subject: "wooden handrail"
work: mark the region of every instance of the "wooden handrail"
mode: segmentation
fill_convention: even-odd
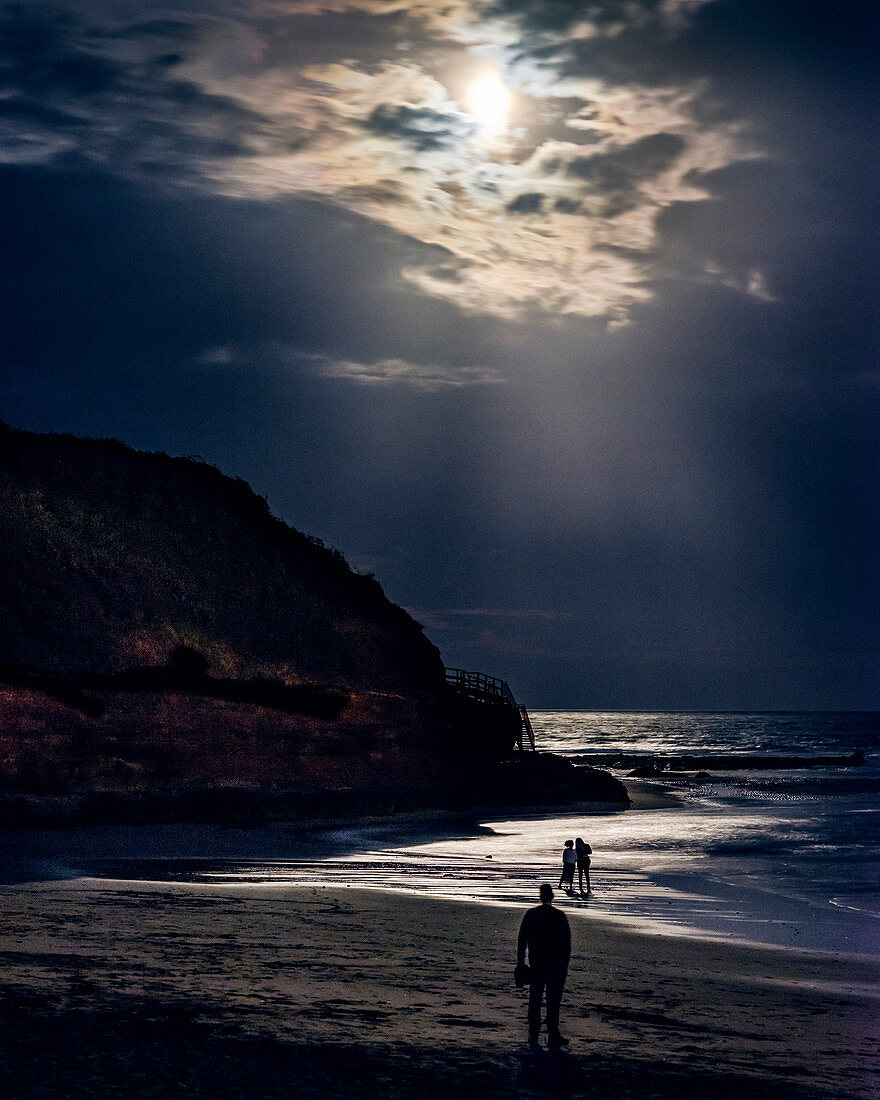
[[[457,668],[446,668],[446,682],[454,690],[472,699],[493,704],[507,706],[516,712],[519,722],[519,733],[516,740],[517,746],[522,753],[527,747],[532,751],[536,749],[534,735],[526,706],[518,703],[506,681],[483,673],[471,672]]]
[[[515,707],[519,706],[507,682],[499,678],[476,672],[469,672],[465,670],[456,668],[446,668],[446,680],[448,685],[463,693],[486,701],[503,703]]]

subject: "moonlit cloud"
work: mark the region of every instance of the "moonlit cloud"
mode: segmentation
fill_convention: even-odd
[[[657,215],[671,204],[702,201],[707,193],[692,182],[693,172],[717,169],[755,153],[734,120],[706,122],[699,81],[672,84],[597,76],[576,60],[577,43],[618,39],[638,31],[644,52],[675,35],[695,6],[679,3],[598,9],[588,18],[575,17],[577,5],[356,2],[229,4],[195,12],[133,17],[130,5],[91,3],[90,18],[55,18],[44,9],[4,11],[12,34],[30,42],[30,57],[6,68],[7,161],[35,163],[75,153],[119,171],[243,198],[307,197],[343,207],[444,254],[443,261],[404,266],[400,276],[426,294],[448,300],[464,311],[514,318],[526,312],[581,315],[623,324],[632,303],[649,299],[658,269]],[[479,72],[480,58],[491,58],[514,93],[506,129],[480,126],[468,109],[466,71]],[[388,32],[388,21],[407,35],[404,51],[376,53],[367,27]],[[318,20],[333,17],[341,38],[308,45]],[[38,84],[27,76],[36,65],[42,74]]]
[[[444,388],[498,383],[503,379],[497,370],[473,366],[453,367],[409,362],[399,359],[381,359],[368,363],[322,357],[313,357],[312,361],[320,374],[327,377],[342,378],[369,385],[399,384],[425,391],[432,391]]]
[[[198,363],[219,368],[256,362],[271,362],[292,370],[304,369],[321,377],[341,379],[368,386],[399,386],[425,392],[469,386],[495,385],[504,381],[502,374],[492,366],[442,364],[410,361],[399,358],[379,358],[366,362],[320,354],[304,353],[298,348],[269,343],[243,347],[222,345],[205,349],[195,358]]]

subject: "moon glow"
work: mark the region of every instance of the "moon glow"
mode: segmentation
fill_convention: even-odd
[[[506,115],[509,105],[509,93],[500,79],[495,75],[487,74],[477,80],[471,87],[469,94],[469,105],[474,115],[485,125],[496,126],[502,123]]]

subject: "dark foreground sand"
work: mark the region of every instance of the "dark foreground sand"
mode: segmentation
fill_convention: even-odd
[[[880,964],[628,932],[591,920],[573,918],[575,957],[562,1010],[570,1051],[532,1053],[524,1046],[526,994],[511,983],[520,911],[347,889],[271,889],[82,881],[0,887],[0,1095],[15,1100],[34,1097],[315,1097],[444,1097],[668,1098],[865,1098],[878,1096],[877,1026]]]

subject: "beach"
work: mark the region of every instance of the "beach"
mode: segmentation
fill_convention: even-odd
[[[880,964],[872,959],[633,931],[570,911],[574,948],[561,1019],[571,1044],[566,1052],[530,1051],[525,1044],[526,991],[515,989],[512,974],[521,908],[333,886],[218,885],[77,879],[5,885],[0,891],[3,912],[0,1089],[8,1097],[310,1097],[437,1097],[458,1094],[494,1097],[763,1097],[784,1098],[876,1097],[879,1085],[877,1043]]]
[[[682,750],[867,748],[865,767],[721,776],[697,781],[672,775],[655,782],[627,781],[633,805],[625,811],[584,806],[371,820],[122,826],[6,831],[0,835],[0,905],[3,915],[0,997],[0,1091],[13,1098],[242,1097],[588,1097],[606,1100],[769,1098],[776,1100],[873,1100],[880,1094],[877,851],[870,828],[877,812],[878,762],[874,717],[548,714],[537,716],[545,743],[570,754],[617,741],[657,753],[666,743]],[[530,1050],[526,1043],[526,993],[512,983],[517,930],[542,881],[556,883],[563,840],[581,835],[593,845],[592,895],[558,893],[555,902],[569,916],[575,946],[561,1014],[566,1051]]]

